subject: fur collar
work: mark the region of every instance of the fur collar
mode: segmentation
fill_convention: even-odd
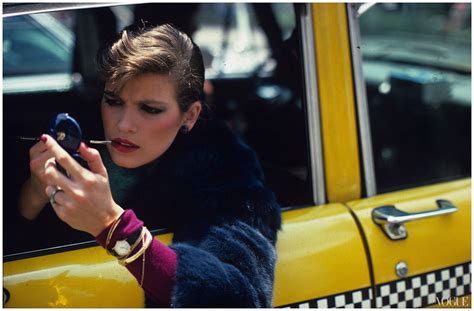
[[[157,226],[171,228],[175,233],[175,241],[199,236],[199,232],[205,232],[210,225],[241,219],[257,228],[272,241],[276,242],[276,232],[280,227],[280,211],[274,194],[264,186],[264,177],[255,153],[239,139],[221,122],[200,120],[189,134],[179,134],[170,149],[160,158],[154,170],[133,192],[128,201],[141,219],[146,219],[149,227]]]

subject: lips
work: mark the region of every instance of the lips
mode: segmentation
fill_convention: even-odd
[[[126,139],[120,138],[117,138],[113,139],[111,144],[114,149],[122,153],[128,153],[133,152],[140,148],[139,146],[131,142]]]

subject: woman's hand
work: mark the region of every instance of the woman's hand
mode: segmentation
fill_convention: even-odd
[[[53,208],[60,219],[75,229],[89,233],[94,236],[96,236],[115,220],[123,211],[121,207],[115,203],[112,197],[107,173],[99,153],[96,149],[89,148],[82,142],[79,151],[81,155],[88,163],[90,170],[85,169],[64,150],[59,145],[52,137],[46,135],[47,139],[45,146],[55,159],[69,174],[70,178],[58,171],[54,162],[48,162],[45,168],[44,175],[48,185],[45,192],[49,198],[57,188],[62,189],[55,194]]]
[[[21,214],[24,217],[31,220],[35,219],[39,214],[48,201],[48,198],[44,191],[47,185],[47,180],[44,174],[46,166],[48,162],[54,162],[53,154],[49,151],[44,143],[44,138],[42,137],[41,141],[32,146],[29,151],[30,164],[29,162],[30,170],[30,177],[23,185],[21,191],[19,201],[19,210]]]

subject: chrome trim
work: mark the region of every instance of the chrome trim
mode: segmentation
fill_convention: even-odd
[[[360,138],[361,155],[364,173],[365,185],[366,193],[368,197],[376,195],[377,191],[376,186],[376,180],[374,166],[372,145],[369,114],[368,107],[365,83],[362,67],[362,56],[360,46],[361,39],[360,41],[359,23],[357,15],[357,7],[354,3],[347,4],[347,11],[351,49],[355,93],[357,105],[359,134]]]
[[[380,224],[390,223],[394,224],[398,224],[416,220],[439,216],[456,212],[458,208],[448,201],[444,200],[437,200],[438,208],[432,210],[420,212],[413,213],[409,213],[399,210],[394,206],[385,206],[374,209],[372,213],[375,223]]]
[[[49,14],[33,14],[29,16],[35,23],[40,25],[47,33],[54,37],[55,41],[67,50],[67,52],[72,53],[74,47],[75,41],[75,36],[73,31],[69,29],[56,19]]]
[[[318,83],[316,69],[315,51],[311,4],[305,3],[300,18],[301,25],[304,67],[304,72],[308,125],[309,149],[311,153],[310,161],[311,165],[313,196],[314,204],[319,205],[325,203],[325,181],[324,176],[323,153],[322,140],[320,124],[318,89]]]
[[[356,9],[357,13],[357,18],[358,18],[366,12],[376,4],[376,2],[370,2],[372,3],[355,4],[354,9]]]
[[[417,220],[440,216],[457,212],[458,208],[449,201],[445,200],[436,200],[438,208],[431,210],[421,212],[409,213],[399,210],[393,205],[379,207],[372,210],[372,216],[373,222],[380,226],[389,238],[393,240],[399,240],[407,238],[407,232],[404,226],[404,223]]]
[[[97,3],[90,3],[84,2],[82,3],[17,3],[13,4],[13,3],[8,4],[8,3],[3,4],[3,17],[9,17],[28,14],[42,13],[58,11],[92,8],[107,7],[123,5],[132,4],[137,4],[134,2],[119,2]]]
[[[53,74],[31,75],[12,77],[4,77],[3,82],[3,94],[33,93],[38,92],[65,92],[71,90],[74,84],[71,74],[63,73],[65,74]]]

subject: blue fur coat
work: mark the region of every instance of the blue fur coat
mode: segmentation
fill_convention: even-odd
[[[172,146],[158,161],[149,174],[136,188],[129,197],[124,207],[133,208],[139,218],[144,220],[148,228],[163,227],[169,228],[174,234],[172,246],[177,255],[177,267],[176,284],[172,294],[172,307],[271,307],[276,255],[275,245],[281,224],[280,208],[273,193],[264,185],[262,171],[255,154],[251,149],[233,135],[227,127],[216,121],[199,121],[189,134],[179,134]],[[147,306],[157,306],[152,300],[146,299]]]

